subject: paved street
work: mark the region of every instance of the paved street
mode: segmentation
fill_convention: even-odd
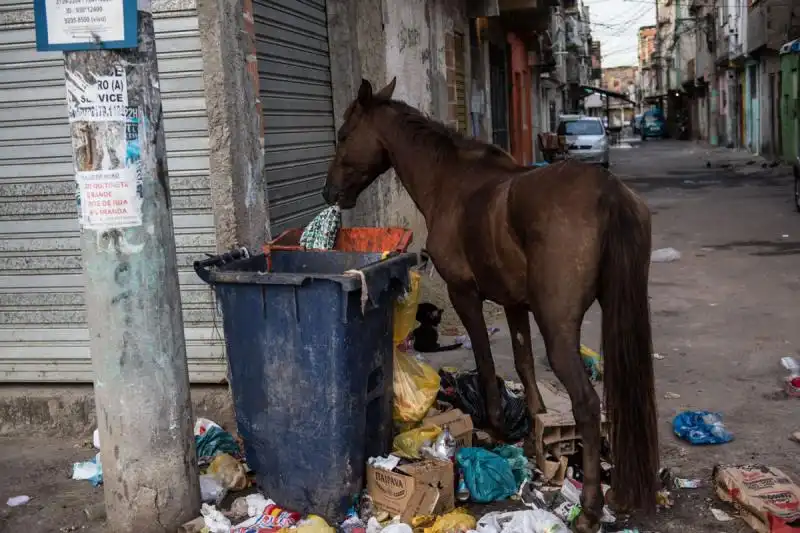
[[[721,462],[761,462],[779,467],[800,481],[799,445],[788,439],[790,432],[800,430],[799,400],[787,399],[780,394],[780,356],[800,354],[800,330],[798,326],[800,217],[792,207],[790,172],[784,167],[763,169],[759,158],[722,149],[708,150],[687,142],[666,141],[630,142],[630,147],[613,149],[612,170],[645,195],[654,213],[654,248],[673,247],[682,253],[680,261],[652,265],[651,292],[656,351],[664,357],[656,362],[663,464],[674,468],[683,477],[701,477],[708,482],[712,466]],[[72,448],[77,441],[59,441],[44,445],[40,440],[0,440],[0,470],[4,473],[0,501],[17,494],[28,494],[35,499],[23,508],[0,510],[0,531],[58,531],[60,527],[87,526],[83,531],[102,531],[101,526],[89,526],[81,513],[83,507],[101,498],[101,489],[93,489],[86,483],[67,480],[72,461],[91,457],[92,450]],[[719,532],[750,531],[741,521],[719,523],[710,515],[711,491],[706,489],[675,491],[677,505],[641,527],[641,531],[676,532]],[[736,440],[718,447],[693,447],[672,437],[670,423],[676,412],[687,408],[720,411]],[[493,343],[502,375],[515,379],[509,339],[501,333]],[[595,348],[599,343],[599,312],[594,307],[586,317],[583,342]],[[433,364],[473,366],[471,352],[460,351],[428,357]],[[535,343],[539,378],[554,379],[544,361],[544,351],[538,334]],[[663,399],[667,392],[681,395],[679,399]]]

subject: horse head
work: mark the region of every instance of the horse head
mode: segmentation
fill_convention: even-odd
[[[392,167],[389,154],[382,142],[376,128],[374,110],[380,105],[390,101],[396,85],[396,77],[379,92],[373,93],[372,83],[363,79],[356,98],[350,105],[344,116],[344,122],[337,134],[337,143],[335,156],[329,168],[323,194],[325,201],[330,205],[336,204],[345,209],[353,208],[360,193],[379,176]]]

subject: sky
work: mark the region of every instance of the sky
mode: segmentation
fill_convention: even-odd
[[[637,36],[639,26],[655,25],[655,0],[583,0],[585,5],[589,6],[592,38],[601,42],[602,68],[619,66],[638,65],[637,51]]]

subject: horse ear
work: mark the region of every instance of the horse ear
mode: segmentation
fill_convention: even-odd
[[[357,101],[362,105],[366,105],[369,104],[373,97],[373,89],[371,84],[367,79],[362,79],[362,81],[358,93]]]
[[[396,77],[392,77],[394,78],[382,89],[375,95],[376,98],[386,100],[390,100],[392,96],[396,86]]]

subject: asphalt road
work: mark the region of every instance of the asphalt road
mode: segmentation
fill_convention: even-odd
[[[800,399],[787,399],[781,392],[781,356],[800,355],[800,323],[798,319],[800,276],[800,214],[794,212],[791,196],[791,176],[788,168],[761,168],[762,159],[722,149],[709,150],[689,142],[652,141],[626,144],[612,151],[612,169],[646,198],[654,214],[654,247],[673,247],[682,253],[679,261],[652,265],[651,282],[652,312],[656,351],[664,358],[655,361],[658,390],[662,463],[684,477],[704,479],[704,489],[673,491],[675,506],[648,520],[632,522],[643,531],[694,533],[750,531],[741,521],[718,523],[710,513],[710,506],[731,510],[715,501],[708,482],[714,464],[759,462],[776,466],[800,481],[800,444],[788,440],[791,432],[800,430]],[[68,479],[73,461],[90,459],[94,452],[76,439],[37,439],[0,439],[0,531],[105,531],[103,524],[87,520],[82,509],[102,499],[102,489]],[[702,409],[720,412],[735,441],[716,447],[694,447],[675,438],[670,431],[673,415],[684,409]],[[493,343],[500,374],[516,379],[505,323],[498,323],[502,330]],[[436,365],[474,366],[471,352],[457,351],[428,357]],[[600,318],[595,307],[585,317],[583,343],[598,347]],[[544,361],[545,352],[537,331],[534,327],[538,377],[547,380],[555,379]],[[6,498],[25,493],[34,499],[24,507],[5,508]],[[681,396],[674,399],[663,398],[668,392]]]

